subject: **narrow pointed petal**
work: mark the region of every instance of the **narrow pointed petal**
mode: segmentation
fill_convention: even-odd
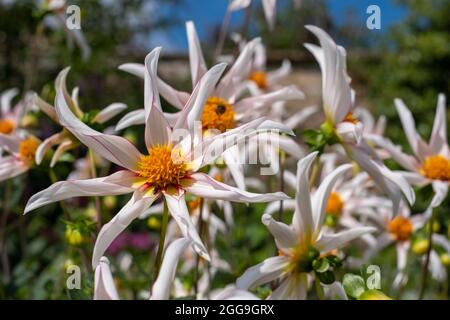
[[[347,171],[352,168],[352,164],[345,164],[340,166],[334,170],[324,179],[315,193],[313,199],[312,207],[314,223],[315,227],[314,230],[315,234],[319,233],[322,227],[325,217],[325,211],[328,202],[329,196],[338,178],[339,178]]]
[[[358,227],[360,228],[355,228],[348,230],[335,234],[322,234],[316,243],[316,246],[321,252],[326,253],[330,252],[330,251],[341,247],[364,234],[376,231],[376,228],[370,227]]]
[[[119,171],[109,176],[100,178],[83,180],[65,181],[57,182],[45,189],[31,196],[25,208],[25,213],[54,202],[75,197],[90,196],[118,195],[133,192],[134,189],[131,188],[132,182],[135,175],[128,171]]]
[[[119,120],[115,128],[116,131],[119,131],[134,125],[138,125],[145,124],[145,110],[143,109],[138,109],[128,113]]]
[[[265,202],[289,199],[288,196],[281,192],[270,193],[264,194],[260,194],[244,191],[234,187],[225,184],[215,180],[209,176],[203,173],[194,173],[192,176],[193,181],[192,185],[185,187],[186,191],[198,196],[210,199],[225,200],[237,202],[251,203],[254,202]]]
[[[296,199],[296,207],[292,222],[294,230],[304,238],[306,242],[311,237],[315,227],[312,210],[310,190],[309,187],[309,174],[310,168],[317,156],[319,152],[314,152],[297,162],[297,184],[295,201]]]
[[[107,224],[103,225],[97,237],[94,248],[92,260],[92,265],[95,270],[100,261],[100,259],[104,254],[107,249],[117,236],[125,230],[125,228],[145,210],[147,209],[158,196],[158,195],[151,197],[143,197],[139,192],[135,192],[129,201]]]
[[[200,256],[209,261],[210,259],[208,252],[205,246],[201,240],[196,227],[192,221],[187,207],[186,202],[184,195],[177,198],[164,192],[164,196],[167,202],[168,208],[171,215],[177,223],[184,237],[192,241],[193,248]]]
[[[144,100],[145,118],[145,141],[148,149],[155,145],[164,145],[168,143],[171,131],[170,127],[162,112],[157,84],[157,69],[159,56],[161,48],[157,48],[150,52],[145,59],[145,81],[144,85],[145,91]]]
[[[71,149],[75,148],[77,144],[76,144],[71,140],[70,140],[67,139],[62,141],[54,153],[51,160],[50,167],[52,168],[56,165],[57,161],[61,158],[63,154]]]
[[[54,121],[54,122],[59,123],[55,108],[51,105],[45,101],[40,98],[37,94],[34,94],[33,97],[33,102],[36,107],[37,107]]]
[[[18,95],[19,91],[17,88],[13,88],[3,92],[0,96],[1,115],[3,116],[11,111],[11,106],[12,106],[11,102],[14,97]]]
[[[59,144],[62,140],[63,138],[61,133],[57,133],[44,140],[38,147],[36,150],[35,158],[35,162],[39,165],[47,152],[55,145]]]
[[[265,260],[261,263],[247,269],[242,276],[237,279],[236,284],[237,288],[247,290],[256,286],[267,283],[280,277],[284,274],[285,270],[284,270],[288,262],[288,258],[283,256],[278,256],[276,257],[272,257]]]
[[[4,157],[0,159],[0,182],[3,181],[13,178],[29,170],[29,166],[27,165],[22,161],[13,156],[4,156]]]
[[[188,38],[189,56],[190,63],[192,82],[192,87],[194,88],[203,76],[207,71],[207,68],[198,37],[193,21],[187,21],[186,24],[187,40]]]
[[[99,123],[104,123],[111,119],[129,107],[126,104],[122,103],[112,103],[105,108],[101,111],[94,117],[93,121]]]
[[[152,290],[151,300],[165,300],[169,299],[170,291],[171,286],[174,280],[177,267],[178,261],[180,257],[190,244],[192,240],[185,238],[181,238],[174,241],[169,245],[165,251],[164,257],[161,265],[158,277],[153,285]]]
[[[269,230],[275,239],[278,248],[282,250],[286,250],[286,249],[294,247],[297,242],[297,238],[294,232],[291,227],[283,223],[274,220],[271,215],[265,214],[262,217],[262,222]]]
[[[415,155],[417,156],[422,160],[419,156],[419,140],[421,140],[416,130],[415,125],[415,121],[411,112],[402,100],[398,98],[394,100],[395,105],[408,141]]]
[[[56,104],[56,110],[61,124],[76,136],[80,141],[100,155],[112,162],[120,166],[131,170],[135,169],[136,165],[140,158],[140,153],[132,143],[122,137],[104,134],[90,128],[75,116],[71,111],[64,96],[64,94],[61,88],[57,89]]]
[[[446,102],[446,98],[444,94],[439,94],[438,99],[437,108],[432,132],[430,142],[430,146],[434,154],[439,154],[444,147],[448,146],[447,137],[447,132]]]
[[[109,260],[105,257],[101,257],[99,265],[95,268],[94,285],[94,300],[119,300],[119,298],[115,284],[111,273]]]
[[[276,15],[276,0],[262,0],[263,8],[266,20],[268,24],[269,28],[269,30],[273,30],[275,25]]]

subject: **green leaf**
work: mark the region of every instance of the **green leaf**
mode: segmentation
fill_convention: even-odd
[[[353,274],[345,274],[342,283],[345,291],[347,295],[353,298],[357,299],[366,291],[364,279],[360,276]]]

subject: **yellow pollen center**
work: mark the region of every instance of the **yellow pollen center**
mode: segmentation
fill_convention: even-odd
[[[142,155],[137,165],[138,172],[139,176],[145,179],[145,183],[159,191],[160,190],[164,190],[171,186],[177,188],[180,184],[180,180],[184,178],[187,174],[187,170],[180,151],[174,149],[169,145],[158,145],[151,148],[148,155]]]
[[[397,241],[404,241],[408,240],[413,231],[413,226],[410,220],[404,217],[400,216],[397,216],[389,222],[387,227],[388,231],[391,235],[392,238]]]
[[[438,155],[433,155],[435,156],[430,156],[426,158],[422,165],[422,167],[420,171],[422,175],[430,179],[439,180],[450,181],[450,160],[442,156]]]
[[[252,73],[249,78],[251,81],[255,82],[260,89],[265,89],[267,85],[267,75],[265,72],[261,71],[256,71]]]
[[[343,121],[345,122],[349,122],[355,124],[356,124],[360,121],[356,118],[355,118],[352,112],[349,112],[346,116]]]
[[[19,153],[22,160],[30,163],[34,162],[35,156],[36,151],[40,143],[40,142],[37,138],[33,137],[30,137],[20,142],[19,147]]]
[[[326,213],[332,215],[340,216],[341,215],[344,204],[341,197],[340,196],[337,192],[331,192],[330,196],[329,196],[326,208]]]
[[[202,129],[205,130],[216,129],[223,133],[224,132],[229,129],[233,129],[235,126],[235,113],[233,109],[232,105],[225,100],[217,97],[210,97],[207,101],[204,108],[201,119],[202,123]]]
[[[0,119],[0,133],[5,134],[9,134],[14,130],[15,126],[14,122],[8,119]]]

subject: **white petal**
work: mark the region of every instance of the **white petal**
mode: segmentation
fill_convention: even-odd
[[[297,184],[295,201],[296,199],[296,207],[293,218],[292,225],[297,232],[305,241],[309,241],[315,228],[312,210],[309,185],[309,173],[311,165],[318,155],[318,152],[313,152],[308,155],[297,163]]]
[[[250,112],[254,112],[254,108],[255,109],[265,106],[270,105],[276,102],[282,101],[301,100],[305,98],[304,93],[294,86],[292,85],[275,91],[254,97],[245,98],[237,102],[234,106],[235,111],[239,113]]]
[[[265,214],[262,217],[262,222],[269,230],[274,237],[277,243],[277,245],[281,250],[286,249],[294,247],[297,242],[297,238],[294,232],[291,227],[283,223],[274,220],[271,215]]]
[[[18,95],[19,91],[17,88],[13,88],[3,92],[0,97],[1,115],[3,116],[10,112],[11,108],[11,102],[14,97]]]
[[[191,240],[193,248],[200,256],[209,261],[210,259],[208,252],[200,237],[194,224],[189,214],[184,195],[177,198],[166,193],[163,194],[167,202],[168,208],[170,212],[172,217],[174,218],[184,237]]]
[[[326,253],[331,251],[342,246],[366,233],[373,232],[377,230],[372,227],[358,227],[360,228],[355,228],[348,230],[335,234],[322,234],[316,243],[316,246],[321,252]]]
[[[446,115],[446,99],[444,94],[439,94],[438,99],[437,108],[432,132],[430,140],[430,146],[434,154],[440,153],[444,147],[448,146],[447,140]]]
[[[43,112],[53,120],[54,122],[59,123],[55,108],[51,105],[43,100],[36,94],[34,94],[33,97],[33,102],[35,106],[36,106]]]
[[[290,74],[292,67],[291,68],[291,63],[288,59],[284,59],[281,66],[277,69],[273,71],[268,72],[267,75],[267,81],[271,84],[276,84],[284,78],[288,76]]]
[[[266,19],[267,22],[269,26],[269,30],[273,30],[274,29],[276,14],[276,0],[262,0],[263,8]]]
[[[120,119],[115,128],[116,131],[119,131],[134,125],[138,125],[145,124],[145,110],[143,109],[138,109],[128,113]]]
[[[101,257],[99,265],[95,268],[94,300],[119,300],[118,294],[115,285],[111,272],[109,265],[110,265],[109,260],[105,257]]]
[[[151,300],[165,300],[169,299],[170,289],[175,277],[176,270],[179,258],[191,243],[191,240],[185,238],[181,238],[174,241],[169,245],[165,251],[164,256],[159,272],[157,279],[153,285],[152,290]]]
[[[270,193],[264,194],[260,194],[244,191],[234,187],[225,184],[215,180],[211,177],[203,173],[196,173],[191,176],[193,180],[193,184],[185,188],[187,192],[191,193],[198,196],[210,199],[234,201],[235,202],[265,202],[289,199],[288,196],[281,192]]]
[[[199,81],[207,71],[206,64],[203,55],[201,47],[193,21],[186,21],[186,29],[188,42],[189,52],[189,57],[191,73],[192,84],[193,89]]]
[[[159,56],[161,48],[156,48],[145,57],[145,81],[144,85],[145,91],[144,101],[145,117],[146,117],[145,124],[145,141],[148,149],[155,145],[164,145],[168,143],[171,132],[171,129],[163,114],[161,107],[158,89],[157,88],[157,68]]]
[[[232,11],[236,11],[240,10],[249,6],[251,2],[251,0],[232,0],[229,5],[228,8],[228,10]]]
[[[53,146],[59,144],[63,138],[61,133],[57,133],[44,140],[38,147],[36,150],[35,159],[36,164],[40,164],[45,155],[52,147]]]
[[[53,155],[50,163],[50,167],[53,168],[64,153],[75,147],[76,145],[72,140],[66,139],[67,140],[63,140],[57,148]]]
[[[285,273],[285,266],[289,263],[288,259],[284,256],[279,256],[275,257],[272,257],[265,260],[261,263],[247,269],[242,276],[237,279],[236,284],[237,288],[247,290],[256,286],[267,283],[280,277]]]
[[[126,109],[127,109],[127,105],[123,103],[112,103],[101,111],[94,117],[93,121],[99,123],[104,123],[111,119]]]
[[[132,170],[136,167],[136,165],[140,158],[140,153],[131,142],[119,136],[107,135],[94,130],[89,127],[78,119],[70,110],[68,106],[63,92],[61,88],[57,89],[56,104],[56,110],[61,123],[64,126],[70,131],[83,143],[94,150],[97,153],[120,166]]]
[[[133,192],[131,185],[135,175],[128,171],[119,171],[109,176],[100,178],[83,180],[65,181],[57,182],[45,189],[35,194],[29,199],[25,209],[25,213],[53,202],[75,197],[88,196],[118,195]]]
[[[237,187],[242,190],[245,190],[246,188],[244,177],[244,169],[242,164],[238,158],[239,156],[239,150],[237,146],[235,146],[225,151],[222,155],[225,163],[230,172]]]
[[[29,166],[27,165],[22,161],[12,156],[6,156],[0,159],[0,181],[4,181],[8,179],[13,178],[29,170]]]
[[[418,156],[420,160],[424,160],[419,154],[419,141],[421,139],[415,128],[415,122],[413,116],[411,112],[407,107],[402,100],[398,98],[394,100],[396,108],[398,113],[404,130],[408,141],[412,149],[416,156]]]
[[[449,187],[448,182],[444,181],[433,181],[432,185],[434,192],[435,193],[429,206],[431,208],[435,208],[440,206],[447,196]]]
[[[103,225],[97,237],[93,252],[92,263],[93,268],[95,269],[99,263],[101,258],[107,249],[117,236],[135,219],[146,209],[148,208],[158,195],[155,197],[148,197],[142,198],[142,194],[135,192],[129,201],[107,224]]]
[[[347,171],[352,168],[352,164],[344,164],[337,168],[326,177],[321,183],[314,195],[312,203],[314,224],[315,223],[314,231],[316,235],[320,232],[325,218],[325,211],[328,202],[329,196],[338,178],[339,178]]]

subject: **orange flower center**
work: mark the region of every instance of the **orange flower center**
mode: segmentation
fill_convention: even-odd
[[[22,160],[27,162],[29,163],[33,163],[35,158],[36,151],[40,143],[40,141],[36,138],[32,136],[20,142],[19,147],[19,153]]]
[[[151,148],[148,155],[142,155],[137,165],[138,175],[145,180],[144,182],[157,190],[164,190],[171,186],[177,187],[181,184],[181,180],[186,176],[187,172],[186,165],[183,160],[180,150],[175,150],[169,145],[158,145]]]
[[[5,134],[9,134],[14,130],[15,126],[14,122],[8,119],[0,119],[0,133]]]
[[[337,192],[331,192],[330,196],[329,196],[326,209],[326,213],[332,215],[339,216],[341,215],[344,204],[341,197],[340,196]]]
[[[231,129],[235,127],[235,113],[233,109],[232,105],[225,100],[217,97],[210,97],[207,101],[204,108],[201,119],[202,123],[202,129],[205,130],[215,129],[221,132],[225,132],[226,130]]]
[[[252,73],[249,78],[251,81],[255,82],[260,89],[265,89],[267,85],[267,75],[265,72],[261,71],[256,71]]]
[[[397,241],[404,241],[408,240],[413,231],[413,226],[410,220],[404,217],[400,216],[397,216],[389,222],[387,228],[393,239]]]
[[[450,181],[450,160],[442,156],[438,155],[433,155],[435,156],[430,156],[426,158],[422,165],[422,167],[420,171],[422,175],[430,179],[439,180]]]
[[[352,112],[349,112],[346,116],[343,121],[345,122],[349,122],[355,124],[356,124],[360,121],[356,118],[355,118]]]

